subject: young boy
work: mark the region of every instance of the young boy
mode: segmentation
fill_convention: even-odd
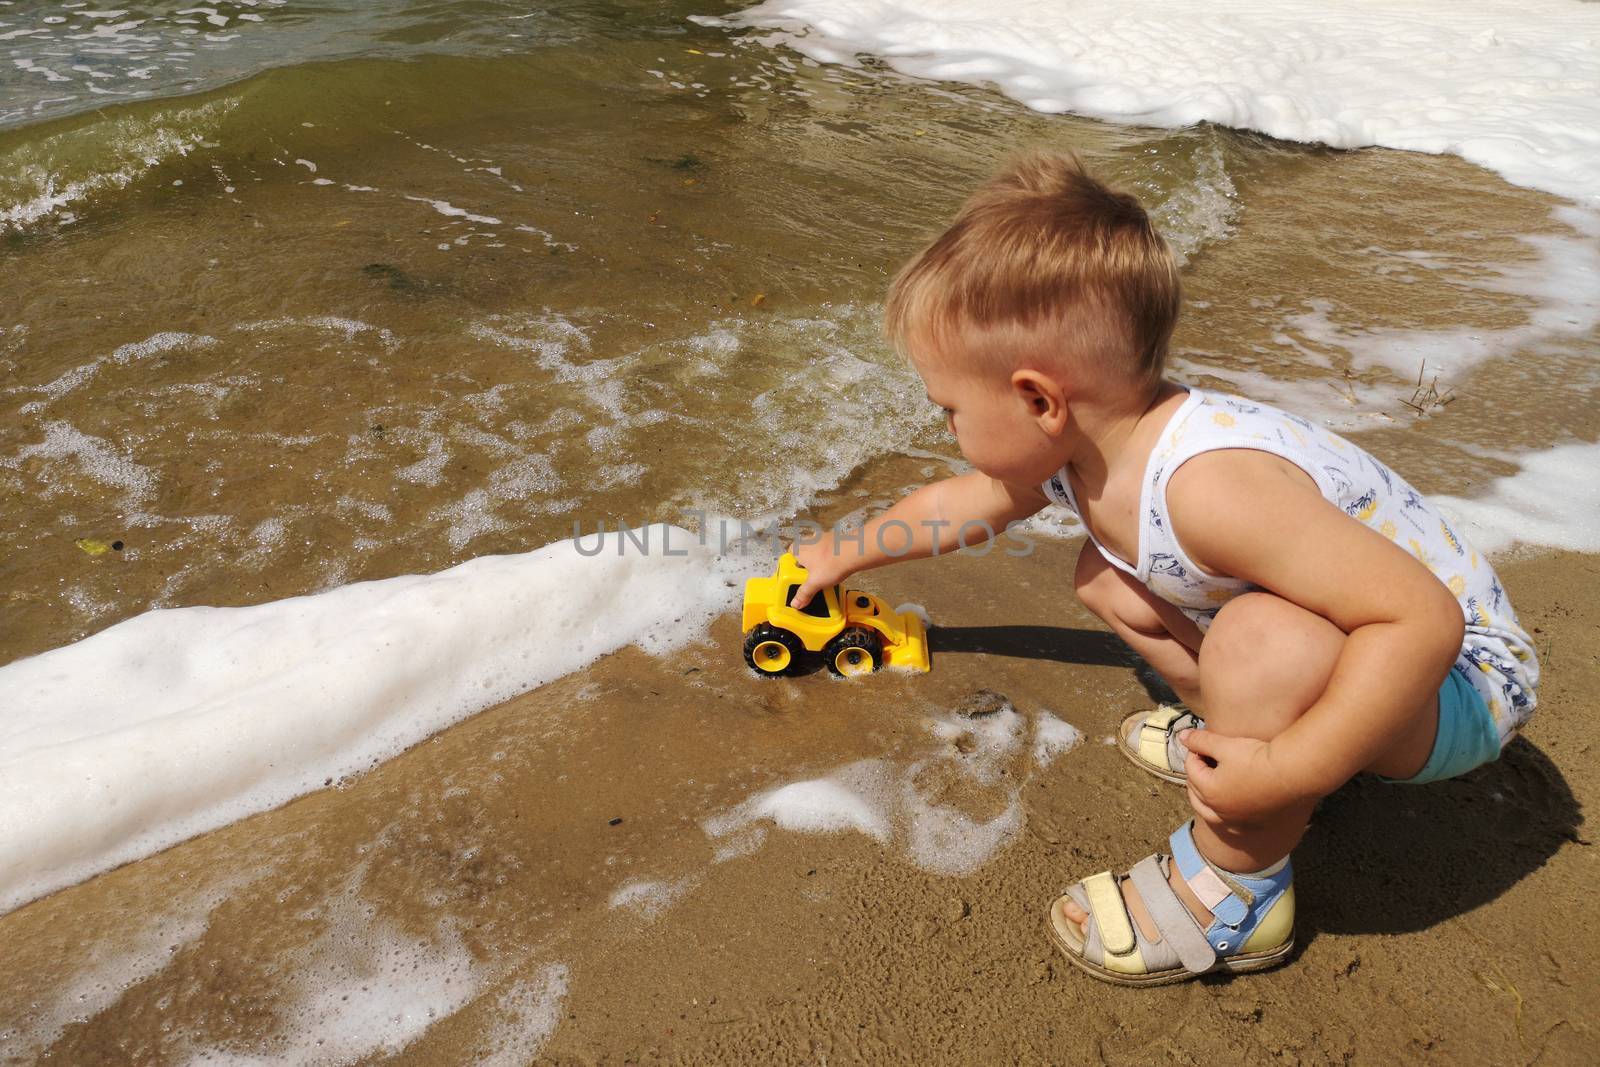
[[[809,575],[794,604],[862,569],[953,550],[976,529],[997,531],[1053,502],[1074,510],[1090,534],[1074,575],[1079,597],[1162,675],[1186,706],[1130,716],[1118,736],[1125,755],[1151,774],[1186,785],[1194,817],[1126,875],[1096,874],[1073,885],[1050,907],[1049,930],[1071,962],[1105,981],[1137,985],[1177,981],[1216,969],[1250,971],[1281,963],[1291,951],[1294,902],[1290,858],[1316,802],[1362,770],[1416,784],[1456,776],[1491,760],[1532,711],[1539,666],[1488,561],[1399,476],[1355,445],[1294,414],[1164,380],[1163,365],[1180,300],[1175,260],[1135,198],[1103,187],[1070,158],[1042,155],[1022,160],[978,190],[949,229],[902,269],[888,294],[886,332],[911,360],[975,471],[917,489],[867,526],[860,538],[825,537],[797,549]]]

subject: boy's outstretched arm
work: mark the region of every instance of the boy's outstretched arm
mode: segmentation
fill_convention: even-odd
[[[819,589],[841,582],[854,573],[898,561],[923,558],[982,543],[1005,529],[1008,524],[1038,512],[1049,502],[1039,487],[1010,485],[976,471],[929,484],[907,495],[889,509],[865,523],[859,537],[828,531],[815,541],[796,545],[794,552],[809,574],[791,602],[793,607],[802,608]]]
[[[1188,462],[1174,476],[1167,495],[1175,533],[1194,562],[1209,572],[1241,578],[1332,622],[1347,635],[1324,693],[1300,718],[1269,742],[1223,736],[1201,737],[1192,749],[1216,764],[1191,759],[1191,788],[1217,817],[1242,823],[1288,804],[1328,794],[1378,759],[1436,694],[1444,675],[1459,654],[1465,622],[1460,606],[1443,582],[1413,555],[1327,501],[1303,471],[1265,451],[1229,450],[1204,454]]]

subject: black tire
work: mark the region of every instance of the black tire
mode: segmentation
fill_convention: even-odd
[[[853,673],[870,673],[879,669],[883,663],[882,641],[878,633],[863,627],[851,627],[843,631],[825,646],[823,656],[828,669],[836,675],[843,676]]]
[[[800,668],[805,649],[801,640],[793,633],[767,623],[761,623],[751,629],[744,639],[744,653],[747,664],[759,675],[767,676],[788,675],[794,674]],[[773,644],[781,645],[787,654],[782,663],[777,669],[772,669],[774,660],[769,654]],[[763,650],[758,662],[758,649]]]

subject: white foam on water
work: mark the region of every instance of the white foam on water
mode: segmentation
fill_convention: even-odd
[[[887,817],[867,794],[877,778],[877,761],[867,761],[844,768],[827,778],[799,781],[756,796],[731,812],[705,820],[704,829],[715,839],[757,821],[769,820],[786,830],[814,833],[835,833],[856,831],[881,841],[889,840],[890,825]]]
[[[1518,544],[1600,554],[1600,442],[1577,442],[1512,457],[1521,467],[1516,473],[1496,479],[1484,494],[1475,497],[1435,496],[1429,498],[1465,531],[1471,544],[1486,553],[1498,553]]]
[[[105,486],[123,491],[124,507],[134,507],[154,491],[158,480],[155,472],[139,464],[106,440],[84,433],[65,421],[53,420],[43,425],[44,437],[42,441],[22,446],[10,456],[0,456],[0,468],[21,469],[26,462],[37,457],[56,464],[68,463],[80,473]],[[53,478],[45,473],[43,495],[51,495]]]
[[[1568,229],[1567,233],[1527,235],[1520,239],[1536,252],[1529,260],[1498,264],[1470,264],[1472,273],[1450,276],[1451,261],[1418,250],[1400,251],[1391,255],[1435,272],[1456,288],[1522,298],[1530,304],[1525,322],[1502,328],[1421,329],[1354,325],[1337,322],[1327,301],[1308,302],[1308,311],[1289,316],[1284,325],[1306,340],[1346,350],[1356,368],[1385,367],[1403,379],[1414,379],[1421,367],[1448,380],[1460,380],[1468,370],[1489,360],[1506,358],[1557,340],[1583,338],[1600,326],[1600,214],[1564,205],[1553,214]]]
[[[1436,382],[1440,394],[1465,385],[1471,372],[1494,360],[1567,359],[1581,355],[1600,322],[1600,212],[1563,204],[1551,212],[1561,230],[1519,237],[1534,255],[1510,262],[1481,262],[1414,249],[1366,249],[1366,253],[1413,271],[1431,272],[1431,281],[1471,293],[1488,293],[1524,308],[1521,321],[1504,327],[1465,326],[1435,329],[1362,325],[1351,321],[1334,302],[1321,298],[1306,299],[1301,309],[1283,316],[1274,342],[1290,350],[1299,367],[1326,369],[1324,377],[1282,378],[1258,369],[1238,366],[1228,354],[1188,349],[1177,352],[1168,364],[1179,377],[1211,376],[1244,395],[1293,410],[1341,431],[1356,431],[1426,417],[1440,410],[1415,412],[1405,406],[1421,376],[1424,385]],[[1330,349],[1344,352],[1346,367],[1337,369],[1327,353]]]
[[[533,977],[515,980],[497,1000],[498,1021],[487,1032],[487,1046],[472,1060],[478,1067],[523,1067],[533,1061],[560,1023],[562,1009],[569,987],[569,968],[562,962],[544,965]]]
[[[467,210],[455,206],[443,200],[411,195],[406,195],[405,199],[416,202],[425,203],[432,207],[440,214],[449,217],[461,218],[473,222],[495,226],[502,225],[502,220],[493,217],[475,214]]]
[[[204,349],[216,344],[215,338],[178,331],[162,331],[142,341],[122,345],[109,354],[68,370],[50,382],[40,386],[10,386],[5,392],[34,392],[43,394],[43,398],[25,403],[18,411],[23,414],[34,413],[71,392],[92,379],[108,364],[125,365],[150,356],[181,349]]]
[[[247,882],[264,876],[270,868],[258,867],[246,877],[228,877],[200,891],[174,898],[169,906],[144,915],[127,940],[119,942],[111,938],[86,938],[80,941],[70,964],[74,969],[51,1000],[34,1004],[32,1015],[11,1025],[0,1023],[0,1060],[21,1062],[21,1056],[33,1060],[58,1039],[69,1025],[87,1021],[113,1005],[127,990],[164,969],[177,954],[199,940],[209,926],[210,916],[217,905]]]
[[[912,614],[921,621],[925,628],[933,625],[930,614],[923,605],[913,602],[905,602],[894,608],[895,614]]]
[[[1017,790],[1013,790],[1001,812],[988,820],[981,820],[958,808],[930,803],[907,782],[905,800],[909,817],[906,839],[907,855],[922,869],[945,876],[963,876],[979,869],[1019,834],[1024,824],[1024,816]]]
[[[1588,202],[1600,199],[1600,6],[1567,0],[1480,0],[1469,7],[1443,0],[1421,0],[1398,7],[1383,0],[1170,0],[1132,4],[1123,0],[1013,0],[1005,5],[966,0],[772,0],[727,19],[697,18],[703,24],[777,30],[767,40],[780,42],[821,63],[851,63],[864,52],[911,76],[994,85],[1029,108],[1151,126],[1184,127],[1205,122],[1255,130],[1287,140],[1351,148],[1374,146],[1460,156],[1519,184]]]
[[[336,899],[317,917],[323,927],[311,942],[291,954],[275,968],[293,984],[273,997],[277,1028],[258,1050],[242,1052],[236,1047],[194,1049],[187,1062],[194,1065],[295,1064],[305,1067],[341,1067],[373,1056],[398,1054],[438,1021],[457,1012],[480,993],[489,978],[456,930],[444,924],[430,936],[412,936],[373,916],[373,909],[356,898]]]
[[[392,348],[397,341],[391,330],[357,320],[334,315],[318,315],[320,316],[285,317],[241,323],[232,328],[237,332],[259,332],[281,330],[291,328],[304,328],[341,335],[345,342],[350,342],[359,336],[373,331],[385,348]]]
[[[736,561],[699,544],[690,531],[658,525],[633,534],[588,535],[518,555],[482,557],[443,572],[355,584],[312,595],[247,607],[158,610],[130,619],[75,644],[0,668],[0,860],[0,911],[374,766],[453,722],[581,667],[629,642],[658,653],[699,636],[704,623],[736,598]]]

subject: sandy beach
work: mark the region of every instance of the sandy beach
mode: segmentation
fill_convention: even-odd
[[[877,590],[925,604],[937,623],[933,674],[767,681],[749,674],[738,659],[736,619],[718,619],[708,641],[665,660],[625,649],[585,671],[488,711],[367,774],[32,904],[0,920],[11,977],[0,995],[0,1018],[75,1009],[52,1000],[89,961],[149,971],[85,1023],[63,1023],[41,1063],[163,1063],[199,1047],[292,1059],[370,1027],[385,1005],[382,987],[455,980],[476,999],[393,1054],[398,1063],[530,1062],[549,1063],[1342,1063],[1581,1064],[1593,1034],[1598,929],[1589,903],[1596,859],[1584,813],[1598,791],[1589,695],[1600,682],[1600,566],[1591,556],[1549,555],[1502,569],[1551,668],[1538,716],[1500,762],[1462,780],[1417,790],[1359,780],[1324,801],[1298,858],[1301,905],[1294,962],[1270,973],[1149,991],[1108,988],[1071,970],[1045,939],[1044,907],[1070,879],[1142,856],[1186,813],[1181,793],[1141,774],[1104,740],[1121,716],[1151,700],[1135,662],[1065,594],[1076,545],[1057,542],[1024,559],[962,557],[904,565],[876,576]],[[860,832],[800,833],[769,826],[753,837],[712,837],[705,824],[763,789],[875,760],[894,789],[909,785],[980,825],[1020,800],[1020,820],[976,871],[952,877],[920,866],[901,828],[882,841]],[[982,782],[968,741],[930,736],[926,719],[961,706],[980,688],[1005,695],[1024,735]],[[1078,726],[1085,739],[1041,768],[1028,743],[1042,711]],[[332,957],[344,962],[285,1004],[281,974]]]

